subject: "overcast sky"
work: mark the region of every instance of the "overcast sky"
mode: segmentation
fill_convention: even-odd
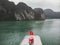
[[[60,0],[9,0],[15,2],[15,4],[18,4],[19,2],[23,2],[30,6],[30,7],[34,8],[38,8],[47,9],[51,9],[55,11],[60,11]]]

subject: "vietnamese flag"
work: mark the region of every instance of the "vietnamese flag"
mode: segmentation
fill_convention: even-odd
[[[33,31],[30,31],[30,35],[34,35]]]

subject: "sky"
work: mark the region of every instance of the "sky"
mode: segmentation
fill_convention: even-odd
[[[48,9],[52,9],[54,11],[60,11],[60,0],[8,0],[14,2],[16,4],[20,3],[18,2],[23,2],[27,4],[29,6],[33,8],[33,9],[36,8]]]

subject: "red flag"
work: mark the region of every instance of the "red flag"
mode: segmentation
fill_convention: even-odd
[[[34,35],[35,34],[31,31],[30,30],[30,35]]]

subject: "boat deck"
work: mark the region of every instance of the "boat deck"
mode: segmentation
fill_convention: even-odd
[[[32,45],[42,45],[42,43],[40,37],[37,35],[32,36],[34,37],[34,44]],[[29,41],[28,43],[29,39],[29,37],[30,37],[28,34],[27,37],[26,35],[20,44],[21,45],[29,45]]]

